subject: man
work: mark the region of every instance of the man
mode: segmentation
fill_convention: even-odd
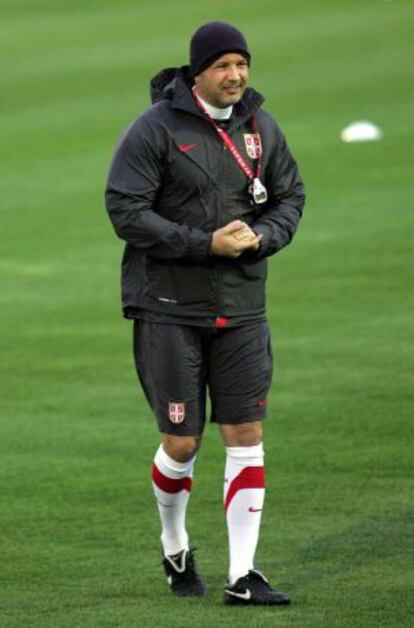
[[[172,592],[178,595],[204,595],[208,589],[197,571],[185,526],[186,510],[191,490],[194,463],[206,420],[206,393],[211,397],[212,421],[218,423],[226,450],[224,498],[229,539],[230,564],[224,599],[227,604],[289,604],[288,595],[274,590],[254,565],[265,487],[261,420],[265,417],[266,399],[271,382],[272,360],[268,328],[265,315],[265,286],[268,258],[289,243],[297,227],[304,203],[304,192],[297,166],[275,121],[261,109],[263,97],[247,85],[251,56],[243,33],[224,22],[212,22],[199,27],[190,41],[190,65],[162,71],[150,82],[153,105],[130,126],[119,142],[111,168],[106,191],[107,208],[117,235],[127,242],[122,263],[123,315],[134,320],[134,352],[138,376],[158,422],[161,443],[154,460],[152,477],[162,528],[163,563]]]

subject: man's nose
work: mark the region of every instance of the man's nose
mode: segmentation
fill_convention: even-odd
[[[238,68],[237,65],[230,65],[228,69],[228,80],[235,81],[235,82],[240,80],[240,73]]]

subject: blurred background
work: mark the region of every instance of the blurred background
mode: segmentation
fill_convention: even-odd
[[[265,433],[268,492],[257,565],[296,601],[288,612],[248,609],[250,626],[410,626],[409,600],[413,593],[408,551],[412,532],[412,486],[413,346],[412,234],[413,220],[413,3],[408,0],[209,1],[87,0],[0,0],[0,193],[1,227],[0,262],[0,417],[1,537],[0,604],[3,626],[164,626],[183,626],[192,620],[200,626],[237,626],[246,621],[246,609],[223,610],[220,599],[227,566],[225,524],[221,501],[224,454],[215,427],[208,427],[197,465],[195,487],[189,512],[189,531],[199,550],[199,564],[211,586],[211,597],[197,602],[171,600],[159,566],[158,522],[148,474],[158,439],[154,421],[136,381],[131,351],[131,324],[120,317],[119,272],[122,243],[115,238],[102,201],[113,148],[123,129],[149,105],[149,79],[162,68],[187,63],[189,38],[201,23],[221,18],[243,30],[252,52],[251,84],[266,96],[265,107],[283,128],[306,183],[308,199],[301,227],[292,245],[272,259],[268,285],[268,308],[276,354],[276,372]],[[343,143],[339,132],[355,120],[368,120],[382,128],[383,138],[377,142]]]

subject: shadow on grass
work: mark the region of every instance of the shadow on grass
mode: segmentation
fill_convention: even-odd
[[[292,590],[299,589],[310,584],[344,574],[360,567],[367,567],[383,560],[393,558],[397,564],[406,557],[412,542],[414,527],[414,510],[409,510],[397,515],[390,515],[367,519],[337,534],[330,535],[319,539],[309,545],[299,548],[288,566],[292,573],[292,581],[284,583]],[[294,571],[300,571],[296,577]]]

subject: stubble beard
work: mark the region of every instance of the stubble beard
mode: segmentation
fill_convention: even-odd
[[[236,87],[232,86],[223,86],[222,90],[220,93],[222,96],[222,100],[216,106],[220,108],[226,108],[230,106],[238,103],[242,98],[246,88],[245,84]],[[227,89],[237,89],[236,93],[232,94],[227,92]]]

